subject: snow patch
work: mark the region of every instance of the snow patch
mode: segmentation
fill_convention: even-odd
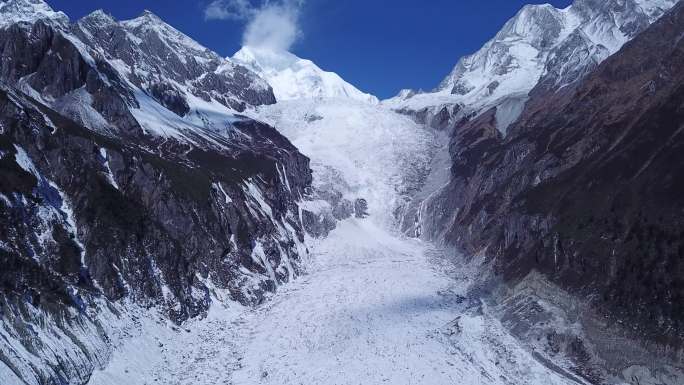
[[[221,183],[219,182],[217,182],[213,184],[213,188],[218,191],[221,192],[225,200],[226,205],[227,204],[231,204],[233,201],[231,198],[224,189]]]
[[[496,120],[496,126],[503,136],[505,137],[507,133],[508,127],[516,121],[517,121],[523,111],[525,104],[527,101],[527,97],[519,97],[517,98],[513,97],[507,99],[496,107],[496,112],[495,116]]]
[[[16,152],[15,156],[15,160],[20,167],[40,179],[40,174],[34,164],[24,149],[20,146],[14,145]]]
[[[115,179],[109,164],[109,159],[107,150],[104,148],[100,148],[99,151],[101,157],[103,158],[104,162],[104,166],[107,172],[106,171],[106,176],[108,181],[115,189],[120,190],[120,188]]]

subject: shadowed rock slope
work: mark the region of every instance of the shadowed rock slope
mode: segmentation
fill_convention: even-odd
[[[451,182],[428,209],[434,216],[426,226],[429,235],[460,247],[471,254],[484,252],[506,282],[515,282],[535,271],[571,292],[585,296],[593,306],[628,324],[637,336],[681,349],[684,326],[684,239],[683,233],[684,189],[681,178],[684,172],[684,5],[679,4],[669,13],[607,60],[577,86],[549,92],[542,85],[531,92],[532,98],[505,138],[496,130],[495,109],[458,125],[449,144],[453,165]]]

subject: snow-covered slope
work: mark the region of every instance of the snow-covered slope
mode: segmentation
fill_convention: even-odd
[[[264,78],[272,87],[278,101],[313,98],[346,98],[373,103],[377,103],[377,98],[369,94],[364,93],[344,80],[336,73],[324,71],[310,60],[302,59],[289,52],[279,52],[269,49],[245,46],[233,56],[232,60],[249,68]]]
[[[383,103],[396,110],[419,111],[426,108],[440,110],[446,105],[460,104],[469,112],[480,112],[503,103],[508,103],[507,109],[515,113],[505,113],[498,127],[504,134],[507,126],[515,120],[530,91],[539,84],[548,89],[554,89],[576,82],[609,56],[616,52],[626,43],[673,6],[678,0],[576,0],[572,5],[564,9],[558,9],[548,4],[525,6],[488,42],[475,54],[462,58],[434,92],[426,93],[405,92]]]
[[[371,221],[386,229],[394,229],[402,208],[427,174],[434,146],[435,135],[410,119],[380,105],[376,97],[363,93],[336,74],[323,71],[313,61],[301,59],[288,52],[278,52],[265,48],[243,47],[231,60],[251,69],[266,79],[273,88],[278,103],[249,109],[246,114],[273,125],[301,151],[311,159],[311,166],[314,173],[314,197],[322,199],[317,207],[308,206],[303,209],[315,211],[319,215],[332,212],[335,221],[346,217],[337,213],[349,211],[345,206],[362,200],[367,203]]]

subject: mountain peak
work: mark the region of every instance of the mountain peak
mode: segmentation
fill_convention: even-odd
[[[459,104],[467,107],[471,113],[480,113],[496,106],[498,111],[510,110],[516,113],[507,117],[499,128],[504,133],[507,124],[514,119],[531,91],[537,86],[541,90],[559,89],[574,84],[609,56],[619,51],[622,46],[637,35],[676,4],[678,0],[575,0],[573,4],[563,9],[558,9],[549,4],[524,6],[496,35],[474,54],[461,58],[452,71],[433,92],[412,96],[400,95],[385,102],[396,109],[422,110],[429,107],[441,112],[442,106]]]
[[[163,19],[151,11],[146,8],[139,16],[135,18],[130,20],[124,21],[125,24],[132,27],[137,27],[147,25],[158,25],[167,26],[172,29]]]
[[[232,57],[233,61],[250,69],[258,74],[270,84],[278,101],[298,99],[325,98],[343,98],[372,103],[379,102],[375,96],[362,92],[335,73],[323,70],[310,60],[300,58],[288,51],[277,51],[259,47],[245,46]]]
[[[145,9],[141,14],[139,17],[140,18],[144,18],[157,22],[163,22],[163,21],[160,17],[150,10],[149,9]]]
[[[44,0],[8,0],[4,1],[0,1],[0,29],[9,25],[22,22],[31,23],[40,20],[55,22],[62,25],[69,23],[69,19],[67,15],[62,12],[55,12]]]
[[[558,9],[549,4],[524,6],[516,15],[505,24],[501,31],[478,52],[461,60],[452,73],[440,86],[440,90],[460,94],[484,90],[486,94],[493,94],[488,90],[492,84],[496,84],[496,89],[509,91],[502,85],[517,81],[518,85],[510,84],[515,92],[525,92],[535,81],[523,84],[510,75],[519,70],[525,70],[524,77],[536,81],[548,68],[544,65],[547,58],[559,57],[563,52],[557,52],[570,46],[569,40],[582,36],[583,44],[590,46],[601,46],[607,48],[610,54],[617,52],[624,44],[674,5],[678,0],[576,0],[572,5],[564,9]],[[592,58],[597,62],[603,58]]]
[[[668,10],[672,8],[679,0],[635,0],[636,3],[651,17],[653,21],[661,16]]]
[[[158,38],[177,51],[190,51],[194,55],[205,56],[209,59],[219,58],[212,53],[208,54],[209,50],[193,39],[178,30],[166,22],[150,10],[145,10],[141,15],[133,19],[120,22],[128,31],[139,38],[144,39],[149,32],[155,34]]]
[[[84,21],[90,21],[95,22],[99,24],[106,24],[115,23],[116,21],[113,16],[107,13],[103,9],[99,9],[94,11],[80,19],[79,22]]]

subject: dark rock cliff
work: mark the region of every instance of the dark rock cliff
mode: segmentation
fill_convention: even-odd
[[[505,138],[496,130],[495,109],[457,125],[449,145],[453,164],[451,184],[431,204],[427,234],[436,237],[444,234],[444,240],[473,254],[483,251],[494,264],[496,272],[508,282],[516,282],[534,271],[542,272],[547,278],[574,293],[586,296],[594,306],[629,324],[639,336],[670,346],[681,347],[684,335],[684,236],[682,232],[684,205],[684,140],[682,128],[684,123],[684,5],[679,4],[668,14],[607,60],[578,85],[550,92],[544,83],[534,90],[521,117]]]

